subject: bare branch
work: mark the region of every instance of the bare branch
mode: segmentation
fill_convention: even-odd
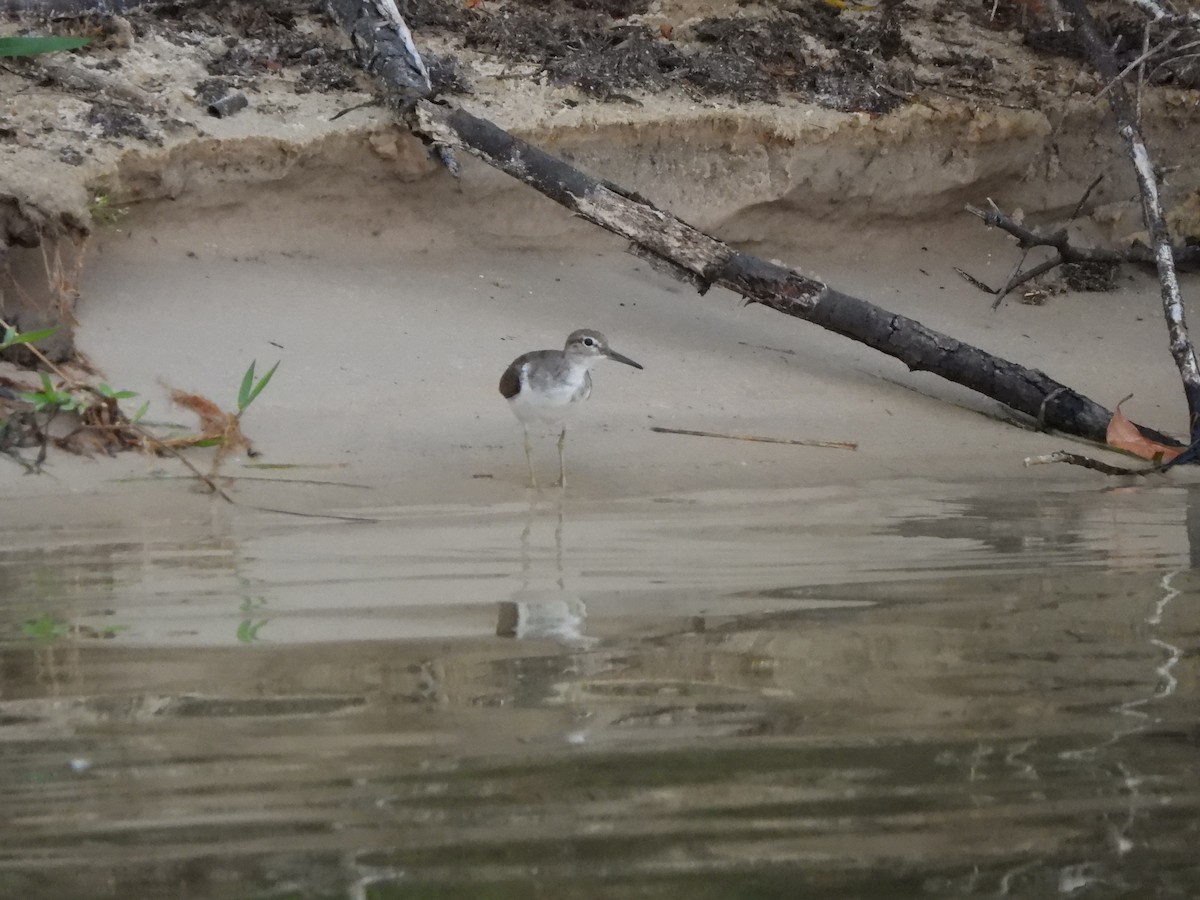
[[[1090,457],[1068,451],[1057,451],[1049,454],[1027,457],[1024,461],[1024,467],[1030,467],[1036,465],[1063,463],[1083,467],[1113,476],[1143,476],[1156,473],[1161,470],[1157,467],[1151,467],[1135,469],[1126,467],[1115,466]]]
[[[1200,364],[1189,336],[1170,238],[1159,196],[1155,170],[1138,123],[1136,110],[1119,76],[1120,72],[1111,51],[1099,31],[1085,0],[1063,0],[1073,18],[1076,32],[1092,64],[1103,76],[1112,80],[1108,102],[1117,120],[1118,132],[1124,141],[1135,169],[1142,201],[1143,216],[1150,238],[1159,277],[1164,314],[1167,323],[1171,352],[1181,376],[1188,405],[1191,443],[1200,438]]]

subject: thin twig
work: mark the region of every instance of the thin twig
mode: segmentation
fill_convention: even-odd
[[[240,476],[224,474],[218,476],[221,480],[236,481],[245,481],[339,487],[370,490],[375,488],[371,485],[335,481],[304,479],[276,478],[261,476]],[[150,475],[146,476],[128,477],[113,479],[117,483],[131,483],[147,481],[186,480],[191,480],[191,476],[173,475]]]
[[[1036,465],[1063,463],[1088,468],[1111,476],[1144,476],[1160,471],[1155,467],[1136,469],[1116,466],[1079,454],[1067,451],[1057,451],[1049,454],[1027,457],[1024,461],[1024,467],[1030,467]]]
[[[343,109],[331,116],[328,121],[332,122],[354,111],[365,108],[378,107],[382,105],[378,99],[372,99]]]
[[[1077,218],[1093,191],[1104,179],[1104,173],[1102,172],[1096,176],[1088,186],[1070,215],[1068,217],[1068,222]]]
[[[1000,302],[1014,289],[1051,270],[1064,263],[1061,256],[1054,259],[1045,261],[1024,272],[1021,276],[1009,282],[993,304],[993,310],[997,308]]]
[[[1102,99],[1133,70],[1141,65],[1152,56],[1165,49],[1179,36],[1179,32],[1173,31],[1166,36],[1163,41],[1151,48],[1146,50],[1130,63],[1100,91],[1094,95],[1094,100]],[[1143,42],[1148,41],[1148,30]]]
[[[955,266],[954,270],[965,280],[981,291],[990,294],[995,294],[998,292],[982,281],[960,267]]]
[[[996,292],[996,297],[992,304],[991,309],[993,311],[997,310],[1005,297],[1018,285],[1025,279],[1021,279],[1021,271],[1028,256],[1032,248],[1027,247],[1022,250],[1022,255],[1014,267],[1002,288]]]
[[[676,429],[654,426],[649,430],[660,433],[719,438],[747,441],[775,443],[833,449],[857,450],[859,444],[851,442],[832,442],[796,439],[786,439],[769,437],[721,433],[693,430]]]

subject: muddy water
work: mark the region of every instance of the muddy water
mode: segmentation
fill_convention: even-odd
[[[544,496],[531,505],[365,510],[376,522],[349,524],[217,508],[141,521],[115,510],[110,522],[6,530],[0,555],[0,796],[0,897],[101,897],[1196,897],[1200,889],[1200,696],[1196,684],[1200,494],[1185,487],[957,486],[896,482],[848,488],[661,497],[600,503]]]

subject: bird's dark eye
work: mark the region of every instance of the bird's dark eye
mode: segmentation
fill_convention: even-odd
[[[587,346],[592,347],[595,343],[593,339],[589,337],[583,339],[585,340],[582,342]]]

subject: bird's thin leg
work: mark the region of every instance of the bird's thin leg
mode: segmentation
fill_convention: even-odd
[[[566,486],[564,452],[566,429],[565,424],[562,428],[557,444],[560,464],[560,478],[557,485],[565,489]]]
[[[536,479],[532,457],[532,446],[527,426],[523,422],[524,438],[524,449],[529,469],[530,479],[530,486],[535,489],[538,487]]]

